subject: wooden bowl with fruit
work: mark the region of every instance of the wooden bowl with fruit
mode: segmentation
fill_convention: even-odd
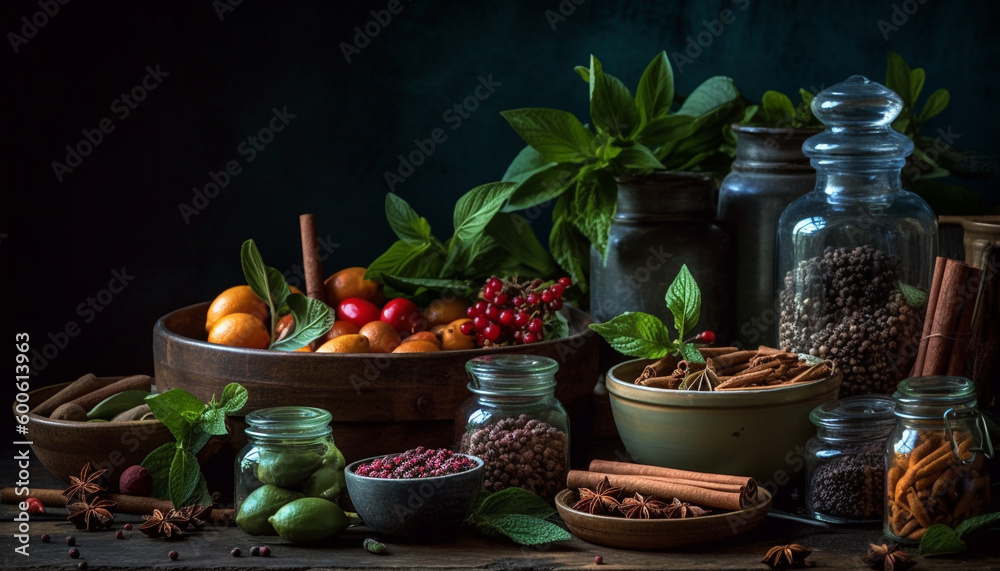
[[[424,306],[401,296],[386,301],[380,284],[364,279],[365,268],[347,268],[325,279],[326,305],[305,297],[281,283],[271,289],[273,309],[255,292],[266,286],[238,286],[225,291],[215,301],[182,308],[163,316],[154,326],[154,360],[156,377],[163,390],[180,387],[206,400],[230,382],[239,382],[250,392],[246,412],[265,407],[304,405],[319,407],[332,412],[333,436],[347,458],[378,456],[421,445],[443,447],[454,444],[454,413],[468,396],[465,362],[485,353],[519,352],[551,357],[560,364],[556,395],[584,428],[591,393],[598,378],[597,338],[587,327],[593,320],[584,312],[562,303],[563,292],[572,282],[489,278],[480,287],[477,298],[466,301],[459,296],[435,297]],[[242,417],[233,417],[235,430],[231,445],[237,449],[242,445]]]

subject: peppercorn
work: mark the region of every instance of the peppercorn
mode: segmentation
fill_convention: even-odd
[[[133,525],[130,523],[125,523],[123,527],[125,531],[130,531],[133,529]]]
[[[260,549],[262,549],[258,546],[252,546],[250,550],[250,555],[253,556],[259,556],[260,554]]]
[[[600,555],[598,555],[594,557],[594,563],[597,565],[601,565],[603,562],[603,557]]]
[[[271,549],[267,546],[261,546],[259,552],[260,556],[264,557],[268,557],[271,553]]]
[[[114,537],[119,540],[124,539],[124,535],[123,531],[119,530],[117,532],[116,530]]]
[[[69,549],[68,554],[70,558],[75,559],[79,558],[80,554],[79,548],[73,547]]]
[[[179,554],[176,550],[171,550],[168,554],[168,558],[173,561],[175,561],[179,558]]]
[[[241,555],[241,551],[238,547],[234,547],[230,552],[233,557],[240,557]]]
[[[49,543],[51,538],[49,534],[42,534],[40,538],[42,543]]]
[[[88,563],[86,561],[82,561],[77,564],[78,569],[86,571],[89,567]]]
[[[67,536],[66,539],[66,544],[71,547],[76,545],[76,542],[75,537],[71,536]]]

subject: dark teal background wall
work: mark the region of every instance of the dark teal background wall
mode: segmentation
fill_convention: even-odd
[[[475,185],[498,179],[521,145],[498,111],[525,106],[560,107],[586,118],[586,87],[571,69],[598,54],[607,70],[634,88],[642,69],[659,50],[682,53],[701,38],[682,67],[674,63],[678,91],[687,92],[711,75],[730,75],[747,97],[757,100],[765,90],[822,89],[857,73],[883,82],[886,50],[892,49],[927,72],[926,94],[941,86],[952,90],[950,109],[929,127],[951,128],[961,147],[997,152],[995,101],[1000,88],[997,3],[924,0],[628,2],[552,0],[481,3],[401,1],[402,9],[347,62],[342,49],[388,2],[270,2],[246,0],[219,15],[220,2],[76,2],[66,4],[15,51],[10,41],[40,9],[37,2],[6,2],[2,9],[2,62],[3,202],[0,232],[5,336],[29,331],[33,348],[54,357],[36,360],[39,385],[70,380],[88,371],[106,375],[153,371],[149,332],[157,317],[175,308],[210,299],[223,288],[242,282],[238,254],[241,241],[255,237],[267,263],[287,271],[300,261],[298,214],[316,212],[322,237],[332,243],[326,273],[351,265],[366,265],[393,241],[382,212],[387,172],[439,128],[447,138],[394,190],[430,220],[438,234],[450,235],[451,208],[458,196]],[[105,117],[115,128],[60,182],[51,167]],[[231,160],[243,169],[197,214],[185,219],[178,207],[195,202],[193,188],[203,188]],[[275,108],[295,116],[250,163],[239,145],[267,125]],[[148,65],[169,74],[123,119],[112,103],[143,80]],[[85,306],[123,267],[134,278],[98,312]],[[475,94],[481,78],[493,81],[493,92],[460,122],[445,112]],[[980,182],[977,188],[996,204],[994,184]],[[732,24],[715,24],[723,10],[732,10]],[[547,212],[532,224],[547,235]],[[76,337],[58,334],[72,323]],[[899,27],[882,33],[879,20]]]

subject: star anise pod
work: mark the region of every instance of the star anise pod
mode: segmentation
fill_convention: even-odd
[[[78,497],[81,500],[85,500],[91,495],[99,494],[107,490],[99,484],[102,477],[108,470],[104,469],[93,471],[92,463],[88,462],[82,469],[79,477],[74,476],[70,476],[70,486],[63,493],[69,503]]]
[[[776,570],[808,566],[811,564],[805,560],[812,551],[808,548],[798,544],[790,544],[786,545],[779,545],[771,548],[765,555],[761,562]]]
[[[172,521],[185,532],[188,528],[199,530],[204,526],[212,511],[213,506],[203,506],[199,504],[186,506],[180,509],[170,510],[165,516],[165,518]]]
[[[660,517],[667,507],[665,503],[647,496],[636,493],[633,497],[625,498],[621,503],[620,510],[626,518],[635,519],[633,518],[647,519]]]
[[[154,509],[152,515],[142,515],[145,523],[140,526],[139,531],[151,538],[162,537],[166,539],[174,539],[179,537],[185,535],[183,527],[187,526],[188,522],[171,515],[177,510],[171,510],[166,514],[157,509]]]
[[[612,487],[607,476],[603,481],[599,483],[595,490],[587,488],[579,488],[580,500],[573,505],[573,509],[586,512],[593,515],[599,515],[610,514],[619,508],[620,502],[618,498],[622,491],[621,487]]]
[[[874,570],[893,571],[904,571],[912,567],[917,564],[905,552],[901,551],[898,544],[894,544],[890,547],[885,544],[879,545],[869,544],[869,552],[866,556],[862,557],[862,561]]]
[[[68,505],[69,515],[67,519],[73,523],[77,529],[84,529],[88,531],[108,528],[114,521],[114,514],[110,511],[116,507],[117,502],[94,498],[89,500],[82,500]]]
[[[670,504],[666,504],[662,511],[666,518],[685,518],[702,516],[710,513],[710,510],[691,504],[682,501],[675,497]]]

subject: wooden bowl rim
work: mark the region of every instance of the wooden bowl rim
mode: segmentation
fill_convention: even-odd
[[[303,358],[340,359],[347,357],[401,359],[411,358],[426,359],[438,359],[456,357],[471,357],[486,354],[484,348],[407,353],[319,353],[313,352],[303,353],[265,349],[242,348],[216,344],[186,336],[167,328],[166,321],[176,317],[184,312],[206,310],[212,302],[202,302],[177,309],[159,318],[154,325],[154,339],[163,339],[195,349],[216,351],[238,355],[257,355],[272,359],[299,359]],[[523,352],[526,347],[544,347],[596,334],[587,326],[595,321],[589,314],[575,307],[567,305],[560,311],[565,311],[570,324],[570,335],[559,339],[546,340],[530,345],[515,345],[488,349],[490,354],[509,352]]]

